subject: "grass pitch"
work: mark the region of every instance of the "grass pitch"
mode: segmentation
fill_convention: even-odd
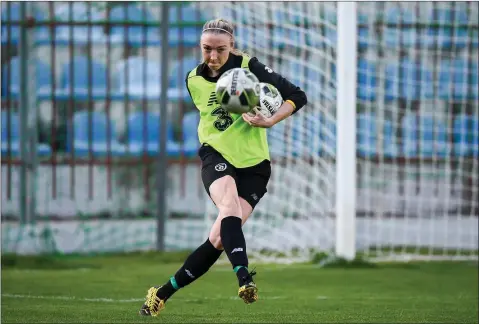
[[[368,268],[320,268],[312,264],[290,265],[257,265],[255,279],[259,288],[259,301],[247,306],[236,296],[237,288],[236,278],[230,266],[216,264],[207,274],[191,285],[181,290],[167,302],[165,310],[156,318],[139,317],[137,313],[149,287],[165,282],[179,267],[187,254],[170,254],[149,253],[114,256],[82,257],[2,257],[2,287],[1,317],[2,323],[455,323],[478,323],[478,268],[476,262],[383,264]]]

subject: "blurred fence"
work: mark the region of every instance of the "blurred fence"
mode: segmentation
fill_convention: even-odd
[[[201,214],[204,207],[202,187],[195,181],[188,183],[188,178],[199,179],[196,161],[198,144],[196,132],[197,118],[184,83],[186,73],[200,62],[198,44],[201,28],[207,18],[194,4],[172,3],[169,8],[168,36],[167,115],[161,116],[162,69],[161,60],[161,3],[71,2],[8,2],[2,4],[2,179],[2,217],[15,219],[29,213],[23,208],[36,199],[36,214],[40,217],[130,217],[142,215],[152,217],[158,197],[156,179],[161,118],[167,119],[166,148],[169,163],[168,184],[174,188],[174,197],[170,197],[170,204],[177,214],[186,213]],[[28,188],[22,188],[27,178],[33,181]],[[190,204],[185,204],[184,197],[189,194]],[[36,76],[24,80],[23,75]],[[34,149],[38,154],[28,154]]]

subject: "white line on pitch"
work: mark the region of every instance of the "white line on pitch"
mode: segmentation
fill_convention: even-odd
[[[2,297],[13,298],[35,299],[58,300],[72,300],[81,301],[94,302],[117,303],[122,303],[137,302],[144,301],[144,299],[122,299],[100,298],[80,298],[73,296],[46,296],[30,295],[8,294],[2,294]]]
[[[32,295],[10,294],[2,294],[2,297],[10,298],[23,299],[32,299],[55,300],[70,300],[90,302],[109,303],[126,303],[141,302],[145,300],[144,298],[138,299],[139,298],[125,299],[99,298],[81,298],[73,296],[52,296]],[[217,296],[215,297],[187,298],[176,298],[176,300],[181,301],[190,302],[204,300],[223,300],[227,299],[234,300],[240,298],[236,296],[231,296],[227,297],[223,296]],[[262,300],[272,300],[285,299],[285,296],[263,296],[259,298]],[[326,297],[322,296],[324,300]]]

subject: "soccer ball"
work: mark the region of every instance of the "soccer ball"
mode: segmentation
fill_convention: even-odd
[[[241,68],[235,68],[227,71],[218,79],[216,86],[216,100],[223,108],[232,113],[240,114],[249,112],[253,108],[259,104],[259,81],[255,75],[249,71]]]
[[[280,108],[283,103],[283,99],[276,87],[268,83],[260,83],[260,89],[259,104],[260,104],[257,108],[264,116],[268,118],[275,114],[278,109]],[[252,117],[254,117],[256,113],[253,111],[247,113]]]

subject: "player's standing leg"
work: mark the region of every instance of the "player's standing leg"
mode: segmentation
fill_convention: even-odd
[[[245,303],[252,303],[258,299],[257,293],[257,289],[256,285],[253,280],[252,276],[256,274],[254,271],[250,273],[247,272],[247,275],[243,277],[238,277],[239,285],[240,287],[238,293],[239,297],[242,298]],[[222,218],[218,217],[212,227],[209,237],[211,241],[216,246],[215,244],[218,244],[219,248],[222,248],[221,232]],[[240,197],[239,199],[242,210],[242,226],[247,221],[253,210],[251,206],[247,201]]]
[[[256,273],[248,271],[248,259],[246,249],[246,243],[242,228],[243,224],[252,212],[252,208],[244,199],[239,197],[236,185],[235,179],[230,176],[226,176],[213,182],[210,188],[210,196],[220,211],[217,219],[212,229],[213,237],[217,236],[219,227],[219,235],[224,249],[238,278],[239,288],[238,295],[242,298],[245,303],[251,303],[257,300],[257,288],[252,277]]]
[[[212,198],[219,208],[217,201],[221,199],[215,196],[216,192],[226,194],[225,200],[235,197],[235,204],[232,203],[227,205],[234,205],[239,203],[239,207],[242,215],[242,225],[246,222],[258,202],[260,201],[267,191],[267,187],[271,174],[271,165],[269,161],[265,160],[257,165],[245,168],[235,168],[234,177],[224,177],[224,183],[215,181],[211,186],[209,191]],[[222,243],[226,251],[230,250],[232,252],[236,249],[244,251],[244,259],[234,259],[236,252],[227,255],[228,256],[238,277],[239,287],[238,295],[247,303],[251,303],[258,300],[257,289],[252,277],[255,273],[247,273],[248,259],[246,253],[246,246],[242,230],[230,236],[239,235],[237,242],[241,242],[245,244],[241,247],[233,243],[228,249],[228,229],[225,230],[225,222],[230,218],[226,216],[231,214],[235,211],[225,208],[223,213],[220,213],[211,230],[210,237],[213,243],[215,238]],[[231,190],[223,189],[232,184]],[[236,221],[232,217],[231,221]],[[215,187],[217,183],[219,187]],[[237,231],[237,228],[232,229]]]
[[[218,217],[213,225],[209,236],[212,243],[218,248],[223,246],[238,278],[240,288],[238,294],[247,304],[258,300],[257,289],[252,277],[256,273],[248,271],[248,261],[245,238],[242,230],[242,226],[251,214],[254,208],[267,191],[267,187],[271,174],[271,165],[268,159],[254,166],[245,168],[235,168],[231,165],[217,152],[213,148],[206,146],[199,151],[203,163],[202,178],[205,186],[210,196],[220,211]],[[241,215],[241,220],[235,215]]]

